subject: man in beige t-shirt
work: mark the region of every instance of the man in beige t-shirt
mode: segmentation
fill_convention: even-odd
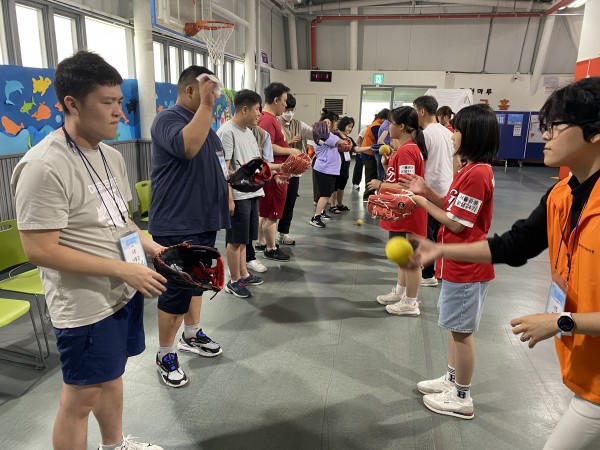
[[[131,197],[124,161],[119,152],[99,141],[116,136],[123,96],[120,87],[123,80],[117,71],[96,54],[81,50],[72,57],[63,60],[56,69],[54,85],[65,114],[64,125],[26,153],[14,170],[11,183],[16,202],[17,221],[23,247],[30,261],[39,266],[51,320],[54,327],[63,375],[61,398],[53,430],[53,446],[55,450],[83,450],[87,448],[87,428],[89,412],[93,412],[99,424],[102,438],[101,449],[143,448],[149,450],[161,450],[162,447],[133,442],[122,433],[123,389],[122,377],[127,358],[141,353],[145,348],[143,324],[144,297],[153,297],[164,291],[165,279],[145,265],[145,253],[153,257],[163,248],[149,239],[128,218],[127,203]]]

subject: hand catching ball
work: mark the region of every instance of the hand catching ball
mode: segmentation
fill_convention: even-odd
[[[382,155],[389,156],[391,153],[391,147],[385,144],[379,147],[379,151],[380,155]]]
[[[386,255],[389,260],[395,263],[399,266],[403,266],[408,263],[413,253],[413,248],[410,242],[406,238],[397,236],[390,239],[387,243],[385,249]]]
[[[363,222],[361,219],[359,219],[356,221],[356,225],[358,226],[362,226]]]

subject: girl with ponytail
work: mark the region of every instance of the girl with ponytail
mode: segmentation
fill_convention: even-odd
[[[367,188],[373,190],[389,187],[400,188],[398,184],[402,176],[411,174],[423,177],[425,169],[425,161],[428,155],[423,133],[418,124],[418,115],[415,109],[411,107],[406,106],[393,109],[390,114],[390,135],[393,142],[397,142],[399,146],[392,154],[391,158],[384,155],[382,159],[382,163],[386,169],[386,176],[384,181],[372,180],[368,183]],[[396,285],[389,294],[378,296],[376,300],[379,304],[386,305],[386,311],[390,314],[402,316],[418,316],[420,312],[417,300],[418,293],[421,281],[421,271],[419,267],[411,268],[402,268],[398,266]],[[393,222],[381,220],[379,226],[389,232],[389,238],[397,236],[406,236],[409,232],[423,237],[427,236],[427,211],[423,208],[416,208],[411,214],[403,219]]]

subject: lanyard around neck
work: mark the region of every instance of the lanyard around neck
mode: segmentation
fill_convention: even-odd
[[[80,157],[97,192],[103,205],[107,212],[115,228],[117,227],[115,222],[105,201],[99,190],[92,174],[92,172],[95,174],[99,182],[113,201],[119,213],[124,224],[128,223],[127,222],[122,212],[112,188],[112,179],[114,177],[106,159],[99,145],[98,150],[101,156],[105,170],[108,183],[108,188],[92,164],[67,132],[63,123],[62,127],[68,146],[76,151]],[[125,202],[115,179],[115,186],[118,194],[124,205]]]

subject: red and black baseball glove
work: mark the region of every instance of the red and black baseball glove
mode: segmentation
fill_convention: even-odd
[[[210,290],[218,292],[224,288],[224,263],[219,251],[215,248],[183,243],[166,248],[154,258],[154,265],[157,271],[171,282],[179,287],[192,290],[199,289]]]
[[[271,172],[267,163],[260,158],[255,158],[240,166],[236,172],[230,177],[229,182],[232,188],[241,192],[254,192],[262,188],[271,178]]]
[[[369,196],[367,205],[368,211],[372,214],[373,218],[390,221],[397,221],[409,215],[416,206],[416,204],[412,199],[413,193],[404,189],[388,188],[385,187],[379,190],[378,194]]]

